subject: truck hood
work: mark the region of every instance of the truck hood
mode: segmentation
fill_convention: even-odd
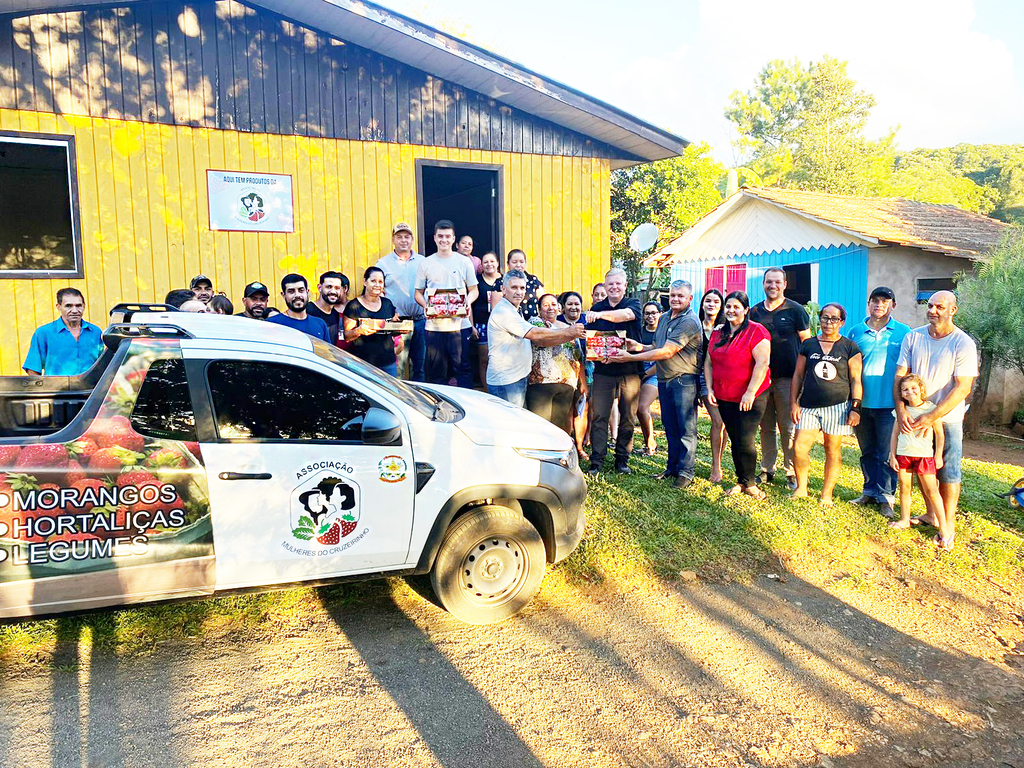
[[[478,445],[540,449],[569,450],[574,446],[571,438],[563,431],[539,416],[486,393],[455,387],[435,385],[427,387],[459,405],[465,413],[465,417],[453,425],[459,429],[471,440]]]

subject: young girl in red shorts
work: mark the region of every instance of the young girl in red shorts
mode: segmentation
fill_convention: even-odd
[[[937,421],[933,426],[915,430],[909,434],[900,433],[898,419],[892,430],[889,465],[898,472],[901,518],[888,524],[893,528],[905,529],[911,526],[911,499],[913,480],[915,474],[928,511],[935,520],[944,521],[943,504],[938,487],[935,471],[943,466],[944,435],[941,421]],[[924,400],[925,387],[922,379],[915,374],[908,374],[900,380],[900,395],[913,419],[935,410],[935,404]],[[937,538],[937,543],[947,549],[952,548],[952,536],[947,542],[945,524]]]

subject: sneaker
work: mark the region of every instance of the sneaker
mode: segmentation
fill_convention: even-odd
[[[774,481],[774,473],[764,469],[761,469],[757,476],[757,483],[760,485],[769,484]]]
[[[631,468],[625,464],[615,466],[615,472],[619,474],[626,475],[632,474]]]
[[[879,512],[882,516],[890,520],[895,519],[895,513],[892,505],[887,501],[883,500],[883,501],[878,502]]]
[[[694,479],[690,477],[679,476],[675,478],[673,485],[676,488],[681,490],[685,489],[691,485]]]
[[[601,470],[597,466],[592,466],[585,472],[589,476],[598,476]]]
[[[651,478],[657,480],[671,480],[675,479],[675,476],[670,474],[667,472],[662,472],[650,475]]]
[[[786,481],[787,487],[791,491],[795,491],[798,485],[795,475],[787,475]]]
[[[871,506],[879,504],[879,500],[872,496],[862,494],[862,495],[850,501],[849,503],[860,506]]]

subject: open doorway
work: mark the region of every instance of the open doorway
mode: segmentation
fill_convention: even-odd
[[[811,264],[802,264],[788,265],[784,267],[786,275],[787,287],[785,293],[786,297],[804,306],[812,300]]]
[[[489,251],[495,251],[503,270],[504,255],[501,251],[503,235],[502,169],[500,165],[438,161],[418,159],[416,163],[419,220],[418,225],[420,251],[429,256],[435,249],[433,242],[433,227],[438,220],[448,219],[454,222],[457,238],[468,233],[474,240],[474,255],[478,257]]]

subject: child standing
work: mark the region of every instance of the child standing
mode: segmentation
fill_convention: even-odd
[[[900,433],[898,420],[892,429],[889,465],[898,472],[900,499],[901,519],[890,523],[891,528],[905,529],[911,526],[911,499],[913,480],[915,474],[928,512],[940,525],[936,542],[946,550],[953,549],[953,537],[952,528],[945,519],[943,504],[938,488],[936,472],[943,464],[944,434],[940,420],[932,426],[918,429],[909,434]],[[915,419],[934,410],[937,405],[924,400],[925,387],[922,379],[915,374],[908,374],[900,380],[900,395],[907,407],[908,413]]]

